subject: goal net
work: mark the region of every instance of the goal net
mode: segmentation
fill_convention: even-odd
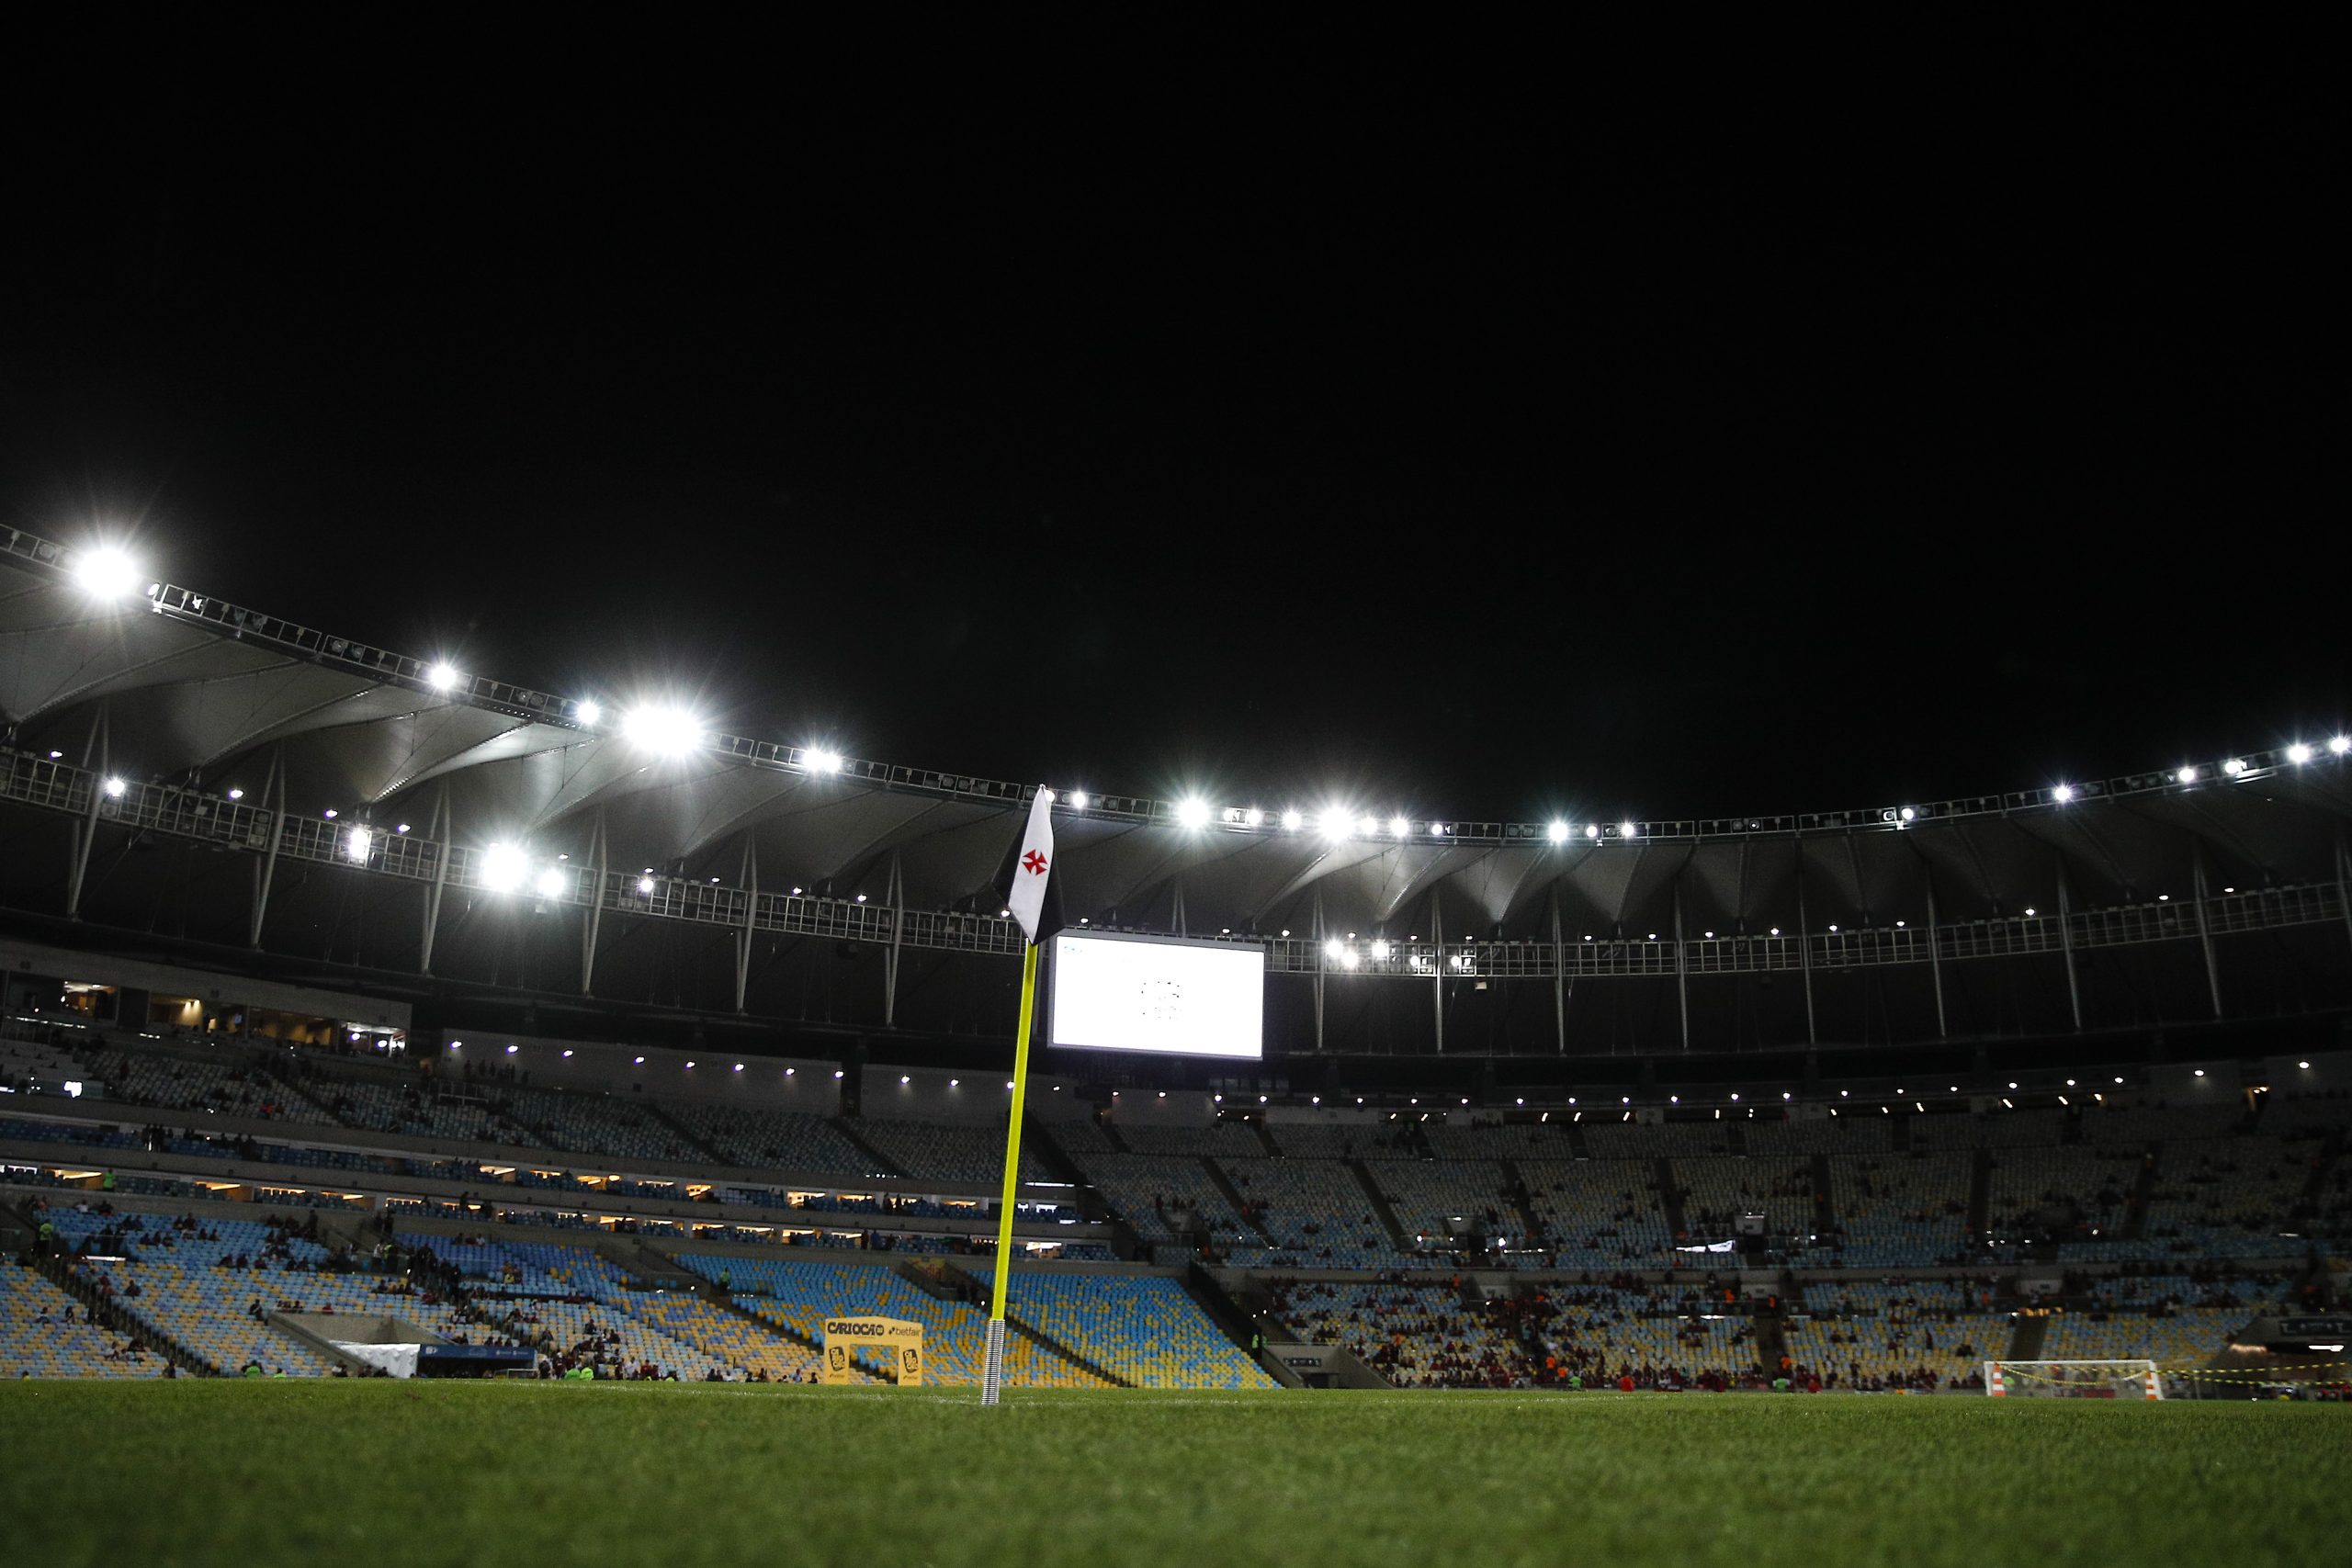
[[[2163,1393],[2156,1362],[2146,1359],[2083,1359],[2079,1360],[1988,1360],[1984,1365],[1984,1392],[1995,1397],[2050,1397],[2086,1399],[2162,1399]]]

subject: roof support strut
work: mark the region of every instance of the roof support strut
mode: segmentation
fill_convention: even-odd
[[[431,975],[434,945],[453,846],[453,816],[447,776],[436,782],[434,808],[430,831],[435,852],[433,878],[425,888],[420,951],[420,974]]]
[[[2057,880],[2060,908],[2060,933],[2075,1032],[2080,1032],[2083,1026],[2077,972],[2075,955],[2071,913],[2070,880],[2064,856],[2057,858]]]
[[[268,813],[268,842],[263,857],[255,865],[248,945],[256,952],[261,949],[263,930],[286,816],[284,782],[283,742],[273,745],[263,793]]]
[[[609,852],[605,807],[600,803],[594,813],[590,861],[594,872],[594,894],[583,923],[581,967],[581,995],[591,996],[595,958],[609,877]]]
[[[758,897],[756,840],[754,831],[747,827],[745,830],[739,884],[742,890],[742,923],[737,934],[734,1002],[736,1013],[745,1014],[754,924]]]
[[[74,830],[65,912],[68,920],[77,920],[79,903],[92,850],[109,764],[108,704],[102,699],[96,705],[84,751],[83,766],[89,773],[88,806]]]
[[[2191,838],[2192,889],[2199,939],[2208,979],[2211,1008],[2216,1020],[2223,1015],[2216,951],[2210,925],[2205,856],[2196,840]]]

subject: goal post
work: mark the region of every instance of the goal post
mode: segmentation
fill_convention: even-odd
[[[1984,1363],[1984,1393],[1993,1397],[2048,1397],[2090,1399],[2163,1399],[2161,1377],[2156,1363],[2150,1359],[1994,1360]]]

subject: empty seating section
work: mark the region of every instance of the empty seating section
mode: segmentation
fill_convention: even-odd
[[[2002,1110],[1982,1115],[1940,1114],[1913,1117],[1907,1124],[1910,1146],[1915,1150],[1991,1148],[2025,1145],[2054,1145],[2062,1142],[2067,1113],[2057,1109]],[[1839,1121],[1871,1121],[1866,1116],[1840,1117]],[[1877,1117],[1879,1124],[1892,1126],[1890,1118]]]
[[[2147,1204],[2143,1255],[2216,1258],[2300,1256],[2312,1243],[2312,1233],[2335,1230],[2304,1197],[2319,1150],[2312,1143],[2264,1136],[2165,1142]]]
[[[2026,1243],[2047,1237],[2069,1243],[2068,1258],[2094,1257],[2093,1243],[2128,1248],[2120,1235],[2142,1159],[2137,1147],[2075,1145],[2056,1146],[2006,1146],[1992,1152],[1985,1222],[1996,1245]]]
[[[1919,1268],[1966,1256],[1965,1233],[1972,1156],[1955,1152],[1893,1154],[1876,1158],[1845,1157],[1831,1160],[1831,1199],[1838,1231],[1833,1246],[1844,1266],[1863,1268]]]
[[[1677,1158],[1670,1167],[1681,1193],[1685,1220],[1693,1236],[1724,1237],[1735,1233],[1739,1214],[1753,1209],[1784,1220],[1793,1213],[1802,1223],[1809,1224],[1814,1205],[1811,1161],[1783,1156]]]
[[[1439,1285],[1298,1281],[1270,1286],[1278,1319],[1305,1343],[1342,1346],[1398,1387],[1509,1387],[1528,1382],[1533,1373],[1526,1350],[1504,1317],[1479,1304],[1466,1304],[1456,1292]]]
[[[1245,1157],[1264,1155],[1267,1150],[1256,1133],[1247,1122],[1222,1121],[1191,1127],[1118,1123],[1118,1134],[1130,1151],[1139,1154],[1204,1156]]]
[[[2086,1111],[2081,1119],[2081,1134],[2086,1142],[2143,1145],[2161,1140],[2226,1138],[2248,1119],[2245,1106],[2224,1104],[2195,1107],[2151,1106],[2100,1108]]]
[[[1559,1123],[1542,1122],[1459,1126],[1433,1122],[1420,1125],[1419,1131],[1433,1153],[1444,1159],[1575,1158],[1578,1153],[1566,1121]]]
[[[492,1091],[509,1119],[520,1122],[534,1134],[530,1145],[583,1153],[671,1161],[700,1161],[708,1156],[677,1131],[629,1100],[608,1095],[504,1086]]]
[[[313,1087],[337,1120],[349,1126],[422,1136],[523,1147],[532,1140],[529,1129],[497,1111],[489,1092],[475,1092],[471,1085],[444,1094],[429,1084],[394,1084],[352,1079],[316,1083]]]
[[[1826,1386],[1862,1390],[1905,1388],[1926,1390],[1980,1385],[1983,1361],[2006,1355],[2013,1329],[2006,1314],[1986,1311],[1983,1301],[1954,1286],[1860,1284],[1806,1287],[1804,1315],[1789,1317],[1782,1329],[1798,1380],[1816,1376]]]
[[[76,1302],[56,1285],[30,1269],[0,1262],[0,1378],[146,1377],[162,1375],[166,1358],[153,1349],[126,1354],[127,1336],[91,1325]]]
[[[1588,1384],[1611,1383],[1630,1375],[1638,1386],[1690,1385],[1705,1379],[1730,1382],[1753,1376],[1757,1359],[1743,1319],[1708,1318],[1676,1307],[1662,1296],[1642,1292],[1589,1286],[1565,1289],[1553,1294],[1551,1316],[1541,1333],[1546,1353],[1557,1359],[1564,1371],[1580,1374]]]
[[[913,1179],[985,1186],[1001,1182],[1003,1172],[1007,1127],[1001,1122],[994,1124],[934,1123],[891,1120],[862,1120],[855,1124],[862,1136]],[[1021,1179],[1025,1182],[1048,1182],[1055,1179],[1031,1148],[1024,1147],[1021,1158]]]
[[[767,1168],[815,1176],[825,1175],[861,1179],[892,1173],[876,1169],[874,1158],[826,1118],[800,1112],[683,1101],[665,1105],[664,1110],[723,1160],[737,1167]]]
[[[1891,1118],[1873,1116],[1837,1116],[1802,1120],[1759,1120],[1744,1124],[1744,1136],[1748,1151],[1755,1154],[1875,1154],[1891,1150]]]
[[[1399,1266],[1395,1245],[1374,1211],[1372,1201],[1348,1165],[1336,1160],[1224,1157],[1218,1163],[1272,1245],[1248,1260],[1252,1266],[1382,1269]],[[1238,1248],[1229,1257],[1236,1264],[1245,1261]]]
[[[2246,1309],[2195,1308],[2163,1315],[2120,1314],[2100,1320],[2091,1314],[2066,1314],[2051,1321],[2038,1360],[2146,1359],[2167,1370],[2200,1365],[2227,1347],[2233,1333],[2243,1327],[2252,1314]]]
[[[1304,1157],[1346,1159],[1418,1158],[1422,1151],[1414,1144],[1411,1125],[1400,1122],[1345,1123],[1269,1122],[1266,1128],[1283,1155]]]
[[[1082,1171],[1141,1238],[1150,1242],[1171,1242],[1193,1231],[1206,1231],[1214,1246],[1253,1245],[1261,1238],[1234,1210],[1198,1159],[1178,1156],[1090,1152],[1076,1156]]]
[[[1451,1235],[1464,1231],[1521,1233],[1525,1227],[1511,1216],[1503,1167],[1493,1161],[1391,1161],[1367,1166],[1396,1219],[1408,1248],[1445,1247]]]
[[[1163,1276],[1099,1276],[1016,1270],[1012,1275],[1007,1312],[1127,1383],[1140,1387],[1251,1389],[1275,1387],[1274,1380],[1211,1323],[1176,1280]]]
[[[1587,1152],[1598,1158],[1645,1158],[1670,1156],[1692,1156],[1730,1153],[1730,1124],[1719,1122],[1645,1123],[1630,1121],[1607,1122],[1589,1120],[1578,1125]]]
[[[817,1382],[821,1371],[821,1354],[693,1295],[659,1292],[630,1303],[631,1314],[727,1369],[750,1376],[763,1372],[770,1382]]]
[[[288,1085],[259,1069],[143,1052],[107,1051],[91,1063],[110,1100],[174,1110],[197,1110],[315,1122],[329,1121],[323,1110]]]
[[[1670,1256],[1671,1228],[1657,1189],[1653,1162],[1629,1159],[1521,1161],[1517,1167],[1528,1190],[1531,1208],[1560,1268],[1589,1271],[1657,1267]]]

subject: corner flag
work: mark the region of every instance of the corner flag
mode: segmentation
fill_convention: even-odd
[[[1035,791],[1010,891],[1007,907],[1024,932],[1022,984],[1005,1159],[999,1209],[994,1276],[983,1356],[981,1404],[992,1406],[1000,1402],[1019,1170],[1019,1158],[1038,957],[1037,943],[1055,850],[1050,813],[1056,795],[1043,785]]]
[[[1013,875],[1007,906],[1031,944],[1037,942],[1043,905],[1055,848],[1050,812],[1056,797],[1053,791],[1041,786],[1035,793]]]

